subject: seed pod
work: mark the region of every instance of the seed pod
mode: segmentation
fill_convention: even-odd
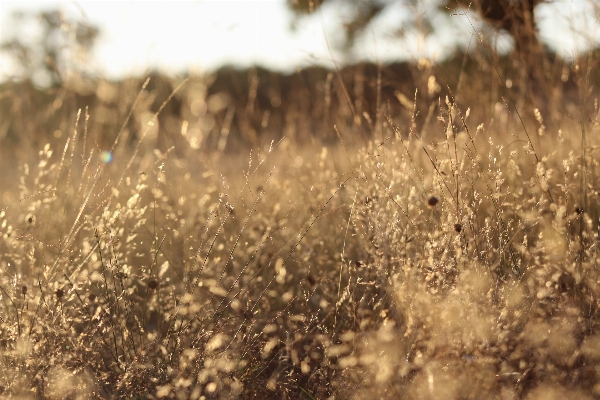
[[[64,291],[60,288],[56,290],[55,294],[58,299],[61,299],[63,297],[64,293]]]
[[[94,293],[90,293],[88,297],[88,298],[90,302],[94,302],[96,299],[96,295]]]
[[[457,222],[454,226],[455,231],[459,233],[462,231],[462,225],[458,223]]]
[[[156,289],[158,287],[158,283],[157,280],[153,279],[151,279],[148,283],[148,288],[152,290]]]
[[[314,286],[316,283],[316,281],[314,277],[310,274],[309,273],[306,277],[307,280],[311,286]]]
[[[28,289],[26,285],[23,285],[22,288],[22,294],[25,295],[27,294]]]
[[[247,310],[243,312],[242,315],[246,320],[251,320],[253,317],[253,313],[251,311]]]
[[[429,206],[434,207],[438,204],[439,201],[437,197],[433,196],[429,198],[428,203]]]

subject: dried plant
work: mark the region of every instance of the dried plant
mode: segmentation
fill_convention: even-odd
[[[363,399],[596,398],[599,394],[600,302],[598,178],[598,100],[586,94],[579,125],[558,117],[556,126],[534,107],[515,110],[513,103],[495,103],[493,116],[461,107],[453,92],[442,92],[433,72],[437,66],[423,59],[416,67],[431,90],[424,99],[397,93],[398,105],[380,103],[375,118],[356,106],[320,111],[334,127],[330,132],[311,135],[312,125],[300,123],[312,117],[306,104],[291,105],[282,140],[260,142],[258,130],[229,149],[232,113],[225,98],[208,99],[206,82],[194,77],[156,104],[156,93],[146,81],[134,97],[129,86],[122,86],[124,102],[111,111],[100,103],[60,120],[61,135],[34,154],[27,150],[2,159],[3,175],[0,201],[0,394],[17,398],[250,398]],[[183,120],[170,120],[160,115],[172,100],[182,100]],[[575,59],[572,69],[585,95],[588,67]],[[103,129],[93,118],[119,116],[121,128]],[[334,94],[350,102],[332,89],[333,73],[326,77],[327,108]],[[47,123],[43,113],[29,116],[33,124]],[[257,119],[249,105],[243,118]],[[239,144],[255,141],[251,151]]]

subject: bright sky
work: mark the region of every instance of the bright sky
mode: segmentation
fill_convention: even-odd
[[[10,38],[16,30],[9,17],[14,10],[60,9],[66,14],[99,26],[103,32],[97,46],[93,63],[89,66],[90,72],[112,77],[143,73],[154,66],[174,73],[196,68],[211,69],[228,62],[244,66],[257,63],[275,69],[290,70],[300,65],[315,64],[329,64],[332,57],[341,62],[342,56],[333,48],[340,35],[340,22],[350,14],[348,9],[327,7],[321,13],[302,20],[295,30],[291,30],[292,17],[283,0],[155,1],[8,1],[0,0],[0,42]],[[419,13],[400,2],[387,13],[381,16],[356,47],[354,57],[385,61],[410,57],[441,55],[450,48],[456,39],[467,41],[473,36],[467,18],[457,16],[450,19],[451,23],[434,20],[439,32],[425,43],[415,40],[404,42],[389,38],[389,33]],[[578,49],[589,47],[589,40],[580,36],[578,45],[574,40],[573,32],[600,39],[598,18],[593,9],[594,0],[559,0],[537,7],[536,12],[542,38],[564,55],[573,55]],[[0,80],[10,74],[10,65],[0,55]],[[427,6],[433,4],[436,0],[420,0],[418,11],[427,12]],[[332,51],[328,49],[326,35],[331,43]],[[27,32],[36,31],[33,26]]]

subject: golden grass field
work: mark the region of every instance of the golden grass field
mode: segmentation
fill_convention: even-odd
[[[525,97],[515,96],[515,109],[493,71],[463,76],[459,92],[447,94],[436,70],[428,60],[413,68],[423,75],[421,92],[397,93],[397,102],[381,101],[374,114],[360,113],[353,86],[348,86],[349,109],[333,71],[317,104],[328,108],[333,95],[341,104],[335,114],[323,112],[329,123],[322,132],[311,131],[309,107],[290,102],[280,122],[282,131],[274,139],[264,112],[247,107],[244,112],[262,122],[244,142],[244,124],[229,137],[227,110],[208,97],[202,76],[184,81],[166,104],[178,98],[184,110],[179,116],[161,118],[162,108],[152,108],[155,91],[141,79],[120,86],[98,81],[87,96],[116,99],[113,109],[96,102],[87,109],[76,102],[77,81],[45,92],[46,99],[36,104],[37,89],[4,85],[2,99],[10,101],[11,127],[20,127],[21,137],[3,137],[0,185],[0,396],[15,398],[82,399],[94,398],[267,399],[589,399],[600,398],[600,274],[598,176],[599,121],[595,55],[565,66],[576,88],[574,101],[547,110],[546,120]],[[369,81],[365,83],[378,90],[386,82]]]

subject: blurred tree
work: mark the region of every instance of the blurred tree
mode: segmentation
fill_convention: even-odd
[[[444,13],[456,15],[465,10],[475,11],[488,25],[496,30],[501,30],[509,34],[514,40],[514,59],[522,79],[530,93],[537,102],[543,103],[545,96],[541,92],[551,86],[544,83],[549,69],[545,67],[548,60],[547,53],[538,36],[534,13],[536,6],[550,0],[437,0],[435,10],[440,14]],[[422,0],[286,0],[289,8],[293,10],[297,18],[312,13],[326,4],[337,5],[351,10],[351,16],[344,26],[346,40],[345,47],[350,48],[358,36],[389,8],[395,5],[402,4],[416,9]],[[404,31],[415,28],[426,35],[435,30],[431,20],[434,15],[429,15],[412,27],[399,27],[398,31]],[[407,22],[414,25],[419,18],[414,18]]]
[[[534,16],[534,9],[539,4],[550,0],[440,0],[436,2],[438,10],[443,10],[452,12],[459,7],[477,12],[488,24],[497,29],[503,29],[514,38],[517,51],[524,51],[534,47],[540,47]],[[344,25],[346,36],[346,45],[351,46],[356,38],[381,14],[388,8],[399,3],[416,7],[420,0],[286,0],[288,5],[298,16],[311,14],[325,4],[338,4],[353,9],[352,17]],[[426,20],[426,28],[432,28]]]
[[[16,68],[22,71],[23,78],[28,79],[40,85],[53,87],[61,84],[68,72],[82,73],[84,65],[88,59],[99,35],[99,28],[86,22],[76,21],[67,19],[60,11],[29,12],[17,12],[12,15],[12,20],[15,25],[12,35],[7,39],[0,42],[0,51],[8,54],[12,59]],[[31,32],[31,28],[36,26],[40,29],[38,35],[28,40],[27,32]]]

